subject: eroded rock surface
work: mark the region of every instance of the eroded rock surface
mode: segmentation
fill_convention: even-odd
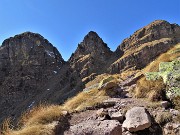
[[[108,65],[107,62],[111,57],[113,53],[107,45],[107,44],[103,42],[103,41],[98,35],[96,32],[90,31],[84,38],[82,42],[78,45],[78,47],[75,52],[76,53],[73,53],[70,59],[71,66],[75,71],[80,73],[81,78],[87,77],[93,73],[103,73],[103,72],[107,66]]]
[[[117,54],[122,54],[122,51],[124,55],[121,57],[110,66],[109,71],[113,73],[120,72],[121,72],[130,68],[135,69],[141,69],[156,58],[160,54],[165,52],[177,43],[180,42],[180,29],[179,25],[175,24],[170,24],[169,22],[162,20],[157,20],[142,28],[137,31],[131,36],[123,41],[118,47],[116,51]]]

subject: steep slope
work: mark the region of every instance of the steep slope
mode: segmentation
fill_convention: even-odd
[[[122,72],[123,71],[131,68],[134,69],[141,69],[156,58],[160,54],[165,52],[179,42],[180,42],[180,26],[176,24],[170,24],[169,22],[162,20],[157,20],[142,28],[137,31],[131,36],[123,41],[118,47],[115,53],[120,53],[124,52],[124,55],[121,57],[110,66],[109,71],[112,73]]]

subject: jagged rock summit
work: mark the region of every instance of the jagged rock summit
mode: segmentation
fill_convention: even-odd
[[[78,45],[78,47],[72,57],[75,59],[77,59],[83,56],[84,55],[88,55],[89,53],[92,57],[96,57],[97,55],[102,57],[106,55],[108,55],[113,52],[109,48],[106,43],[103,42],[103,41],[96,32],[92,31],[90,31],[84,38],[82,42]]]
[[[81,79],[82,78],[86,77],[94,73],[102,73],[103,65],[104,67],[106,63],[107,65],[107,60],[111,57],[113,53],[107,45],[107,44],[103,42],[103,41],[98,35],[96,32],[90,31],[84,38],[83,40],[78,46],[75,52],[76,53],[73,53],[69,61],[71,65],[72,68],[78,72],[80,72]]]

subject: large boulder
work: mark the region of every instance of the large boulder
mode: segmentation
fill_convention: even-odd
[[[90,121],[85,121],[76,125],[70,127],[70,129],[63,134],[65,135],[122,135],[122,130],[121,125],[118,121],[114,120],[110,120],[98,121],[88,120]]]
[[[123,123],[122,127],[131,132],[135,132],[138,131],[143,130],[150,127],[151,125],[151,121],[150,117],[148,113],[144,107],[135,107],[127,111],[126,115],[126,119]]]

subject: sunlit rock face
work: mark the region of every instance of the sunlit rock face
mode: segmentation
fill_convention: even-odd
[[[124,40],[123,41],[118,47],[115,52],[117,54],[124,52],[123,53],[122,57],[121,57],[110,66],[109,71],[112,73],[121,72],[130,68],[135,69],[141,69],[144,67],[162,53],[166,52],[168,50],[176,44],[180,42],[180,26],[176,24],[170,24],[169,22],[162,20],[157,20],[138,30],[132,35]]]
[[[80,73],[81,78],[83,78],[92,74],[93,73],[102,73],[100,72],[104,71],[104,67],[107,66],[107,63],[111,56],[112,56],[112,52],[105,42],[100,38],[96,32],[90,31],[84,38],[82,42],[79,44],[77,49],[76,49],[75,53],[73,53],[70,59],[71,67]]]

